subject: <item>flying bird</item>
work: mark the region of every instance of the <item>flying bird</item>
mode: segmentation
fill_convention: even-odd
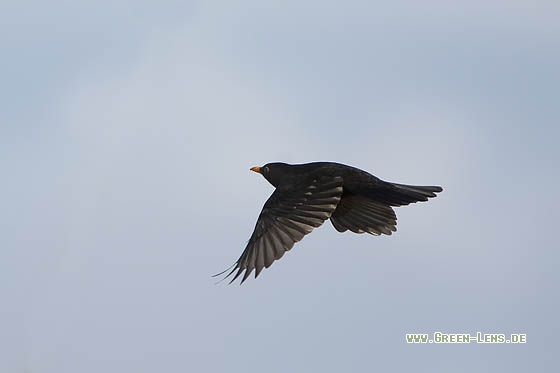
[[[315,162],[295,165],[283,163],[269,163],[261,167],[253,167],[249,170],[259,173],[276,188],[265,204],[259,216],[252,234],[245,249],[237,261],[229,268],[215,276],[219,276],[231,269],[229,273],[224,279],[236,272],[230,283],[234,281],[244,272],[241,284],[247,279],[254,269],[256,279],[263,268],[267,268],[275,261],[279,259],[306,235],[329,219],[336,230],[342,232],[349,230],[355,233],[368,233],[376,236],[383,234],[390,235],[396,231],[397,218],[392,206],[401,206],[428,200],[443,190],[440,186],[411,186],[384,181],[363,170],[343,164],[328,162]]]

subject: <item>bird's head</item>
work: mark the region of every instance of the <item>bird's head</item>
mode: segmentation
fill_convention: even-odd
[[[259,173],[271,184],[277,188],[282,182],[284,180],[288,178],[292,175],[291,165],[283,163],[269,163],[261,167],[257,166],[253,167],[249,170]]]

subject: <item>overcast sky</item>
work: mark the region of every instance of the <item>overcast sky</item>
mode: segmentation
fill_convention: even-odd
[[[391,3],[367,1],[199,1],[61,1],[11,1],[0,6],[0,166],[2,172],[0,230],[0,372],[315,372],[432,370],[455,371],[543,371],[551,367],[559,346],[558,252],[560,129],[560,3],[553,1],[396,1]],[[323,160],[358,166],[383,179],[407,184],[442,185],[445,191],[430,202],[397,208],[398,232],[388,238],[337,232],[326,222],[260,276],[241,285],[215,284],[210,276],[230,266],[242,252],[262,206],[274,188],[248,168],[272,161],[299,163]],[[405,342],[405,333],[439,333],[526,333],[527,344],[410,345]]]

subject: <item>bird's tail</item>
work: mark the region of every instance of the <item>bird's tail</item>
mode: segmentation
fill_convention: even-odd
[[[400,206],[407,205],[411,203],[427,201],[430,198],[436,197],[436,193],[442,192],[443,188],[439,186],[418,186],[406,185],[388,182],[386,182],[385,187],[377,189],[372,197],[387,203],[392,206]]]

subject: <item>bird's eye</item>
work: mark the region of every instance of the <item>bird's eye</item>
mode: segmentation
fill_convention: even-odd
[[[264,170],[267,174],[270,170],[268,166],[265,166],[264,169]]]

